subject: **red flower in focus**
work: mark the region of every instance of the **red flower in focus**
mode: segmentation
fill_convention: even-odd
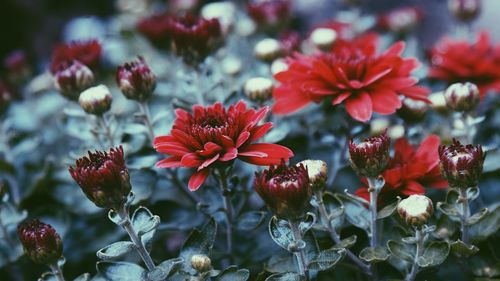
[[[279,164],[282,159],[288,160],[294,154],[291,150],[281,145],[266,143],[253,143],[265,135],[272,127],[271,121],[258,126],[259,121],[263,119],[268,111],[267,107],[262,108],[257,111],[253,109],[248,109],[245,102],[241,101],[226,110],[220,103],[205,107],[198,105],[193,106],[193,114],[181,109],[176,110],[177,117],[175,121],[170,135],[155,137],[154,146],[157,151],[172,156],[158,162],[157,166],[163,168],[185,167],[197,169],[191,177],[188,184],[191,191],[197,190],[207,178],[211,169],[217,165],[224,165],[237,158],[246,162],[257,165],[266,165]]]
[[[495,46],[490,44],[489,36],[485,31],[478,36],[477,42],[471,43],[464,40],[456,40],[449,38],[445,38],[438,43],[431,51],[431,65],[429,77],[438,80],[444,81],[450,84],[458,82],[470,82],[476,84],[480,90],[481,98],[490,90],[500,92],[500,44]]]
[[[71,64],[75,60],[76,60],[90,68],[95,69],[99,64],[100,59],[102,50],[100,43],[96,40],[90,40],[86,41],[73,41],[69,43],[65,44],[61,44],[57,46],[54,50],[52,55],[52,59],[50,67],[51,72],[54,74],[58,71],[63,67]]]
[[[436,188],[448,188],[448,183],[440,174],[438,149],[440,142],[440,138],[435,135],[431,135],[424,140],[418,148],[413,147],[406,139],[402,138],[397,140],[394,147],[395,151],[394,156],[390,159],[387,167],[383,174],[385,180],[385,184],[380,193],[379,197],[382,202],[393,202],[397,195],[408,196],[414,194],[425,194],[425,186]],[[362,178],[364,186],[356,190],[356,195],[360,196],[369,201],[370,196],[368,191],[366,178]]]
[[[277,73],[274,77],[282,84],[275,88],[273,95],[276,101],[273,107],[273,112],[279,114],[286,114],[296,111],[312,102],[318,103],[327,98],[331,98],[333,106],[344,103],[347,111],[354,119],[364,122],[370,120],[373,111],[382,114],[391,114],[401,107],[400,94],[418,100],[427,101],[428,89],[416,85],[417,79],[410,76],[411,72],[418,67],[419,63],[415,58],[401,58],[400,56],[404,49],[404,42],[399,42],[393,45],[384,53],[376,55],[376,36],[368,35],[350,40],[335,41],[331,52],[309,56],[297,54],[294,58],[290,58],[288,70]]]

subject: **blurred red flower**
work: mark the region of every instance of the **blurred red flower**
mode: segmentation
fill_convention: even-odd
[[[379,195],[381,203],[393,201],[397,195],[408,196],[414,194],[425,194],[425,190],[424,186],[441,189],[448,187],[448,183],[441,175],[439,165],[439,161],[438,148],[440,144],[440,138],[435,135],[431,135],[422,142],[418,148],[411,145],[406,138],[402,138],[398,139],[395,144],[395,152],[383,174],[385,180],[385,184]],[[368,191],[366,178],[362,178],[364,186],[356,190],[357,195],[369,201],[370,196]]]
[[[73,41],[69,43],[61,44],[56,47],[53,52],[52,57],[50,68],[51,72],[54,74],[58,71],[63,69],[72,64],[73,61],[76,60],[93,70],[99,65],[102,49],[101,44],[96,40],[89,40],[85,41]]]
[[[470,82],[476,84],[480,90],[481,98],[490,90],[500,92],[500,44],[493,46],[490,42],[488,33],[482,32],[475,43],[471,43],[465,40],[457,40],[449,38],[442,39],[431,51],[431,65],[429,77],[438,80],[444,81],[450,84],[458,82]]]
[[[224,165],[237,158],[246,162],[257,165],[266,165],[279,164],[282,159],[287,160],[294,155],[291,150],[281,145],[266,143],[253,143],[264,135],[272,128],[272,123],[268,122],[261,125],[257,125],[266,115],[268,108],[264,107],[258,110],[248,109],[245,102],[241,101],[226,110],[220,102],[206,107],[199,105],[193,106],[193,114],[181,109],[176,110],[176,118],[170,135],[155,137],[154,146],[157,151],[172,156],[158,162],[157,166],[163,168],[186,167],[196,169],[189,181],[188,187],[193,191],[198,189],[208,177],[210,169],[218,165]]]
[[[400,56],[404,49],[404,42],[399,42],[391,46],[388,50],[381,54],[376,54],[376,36],[370,34],[350,40],[340,40],[335,42],[331,52],[310,56],[298,54],[288,60],[289,68],[285,71],[277,73],[274,77],[281,83],[273,92],[275,103],[272,111],[277,114],[287,114],[298,110],[313,102],[319,103],[327,98],[332,98],[332,105],[338,105],[344,103],[347,111],[354,119],[364,122],[370,120],[373,112],[384,114],[391,114],[401,107],[400,94],[418,100],[427,101],[428,89],[416,85],[418,80],[409,74],[418,67],[419,63],[415,58],[404,58]]]

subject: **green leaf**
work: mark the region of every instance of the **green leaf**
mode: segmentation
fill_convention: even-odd
[[[469,225],[469,226],[474,224],[481,220],[482,218],[486,216],[489,212],[488,208],[483,208],[477,213],[473,215],[466,220],[467,225]]]
[[[145,276],[146,272],[142,267],[136,264],[127,262],[114,262],[102,261],[97,263],[97,269],[99,273],[101,273],[104,278],[110,281],[138,281],[145,280]]]
[[[442,215],[439,219],[437,223],[435,233],[434,231],[433,236],[442,240],[446,240],[450,238],[457,230],[457,224],[451,220],[448,216],[444,215]]]
[[[440,264],[445,261],[448,255],[450,250],[450,246],[448,242],[438,241],[431,241],[427,246],[424,251],[423,255],[419,257],[417,262],[419,266],[424,268],[427,267],[436,266]]]
[[[500,205],[498,205],[481,219],[469,228],[469,235],[473,241],[481,241],[485,240],[491,235],[498,232],[500,225]]]
[[[236,224],[236,228],[239,230],[246,231],[255,229],[261,225],[266,215],[266,212],[260,211],[251,211],[244,213],[237,219]]]
[[[147,273],[147,280],[150,281],[162,281],[166,279],[168,275],[163,269],[159,267],[155,267],[154,269],[148,272]]]
[[[174,258],[162,262],[156,267],[163,269],[163,270],[167,275],[167,277],[173,274],[179,270],[182,266],[183,260],[182,258]]]
[[[16,208],[12,203],[8,202],[0,202],[0,220],[4,226],[15,225],[17,225],[25,219],[26,219],[28,213],[25,210],[19,211]]]
[[[341,250],[331,248],[320,252],[316,257],[309,262],[308,267],[309,269],[313,270],[322,271],[330,269],[336,265],[345,255],[346,253],[345,249],[339,249]]]
[[[310,230],[316,222],[316,216],[312,213],[308,212],[302,222],[300,222],[299,227],[300,232],[303,234]]]
[[[331,248],[333,249],[348,249],[355,245],[355,244],[357,240],[357,236],[355,235],[353,235],[340,241],[340,243],[338,243]]]
[[[159,224],[160,220],[159,216],[154,215],[145,207],[141,206],[135,210],[132,217],[132,224],[138,236],[141,236],[151,231],[156,228]]]
[[[476,254],[479,250],[480,249],[473,245],[467,245],[463,242],[460,240],[458,240],[451,243],[450,244],[451,249],[452,253],[458,254],[461,256],[468,256]]]
[[[219,281],[245,281],[249,279],[250,273],[248,269],[239,269],[235,266],[231,266],[222,271],[222,272],[218,277],[216,280]]]
[[[413,263],[414,261],[414,255],[415,247],[411,245],[407,244],[398,241],[392,240],[387,241],[387,246],[391,254],[396,257],[405,261]]]
[[[120,241],[111,244],[99,250],[96,254],[99,259],[103,260],[107,260],[117,258],[122,256],[133,250],[135,246],[132,242],[128,241]]]
[[[273,216],[270,221],[269,224],[269,232],[273,240],[277,244],[284,249],[288,251],[289,249],[289,245],[293,242],[294,238],[293,239],[293,234],[287,221],[281,220],[280,220],[275,216]]]
[[[395,203],[394,201],[393,203],[388,205],[382,209],[377,213],[377,219],[382,219],[391,216],[397,208],[398,205],[401,200],[401,199],[399,196],[398,199]]]
[[[89,273],[85,273],[81,275],[74,279],[73,281],[86,281],[90,280],[90,275]]]
[[[456,206],[457,205],[442,202],[438,202],[437,205],[437,209],[439,210],[444,214],[450,217],[450,219],[457,221],[458,221],[461,215],[461,214],[459,210]]]
[[[343,194],[336,194],[335,196],[342,201],[347,220],[356,227],[367,230],[370,226],[370,213],[368,209],[359,202],[355,200],[350,197]]]
[[[277,273],[272,275],[265,279],[265,281],[303,281],[307,279],[303,276],[300,276],[299,274],[291,272],[286,272],[288,273]]]
[[[195,229],[191,232],[183,246],[181,251],[179,257],[183,259],[184,263],[183,269],[186,271],[193,271],[191,264],[191,259],[193,255],[197,254],[201,254],[209,256],[214,243],[217,231],[217,226],[215,221],[212,217],[209,222],[203,226],[200,230]]]
[[[385,247],[382,247],[378,246],[374,248],[369,247],[365,248],[360,252],[359,257],[365,261],[370,263],[374,263],[384,261],[388,259],[390,255],[390,254]]]
[[[345,212],[345,209],[341,201],[331,193],[326,191],[323,195],[323,201],[326,209],[328,213],[329,218],[333,227],[336,228],[340,227],[342,225],[344,218],[343,216]]]
[[[480,192],[479,188],[475,187],[469,187],[471,188],[467,188],[466,192],[468,200],[471,201],[477,199],[480,193]]]

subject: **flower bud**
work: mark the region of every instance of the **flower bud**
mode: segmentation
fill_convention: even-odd
[[[404,98],[402,102],[402,107],[397,111],[397,115],[401,117],[404,121],[411,124],[420,122],[424,120],[427,110],[428,106],[425,102],[408,98]]]
[[[209,271],[212,267],[210,258],[208,256],[201,254],[196,254],[192,256],[191,260],[191,264],[193,268],[197,271],[201,273]]]
[[[406,34],[412,31],[418,24],[422,17],[421,11],[414,7],[404,7],[389,12],[384,14],[379,17],[379,21],[378,25],[383,29],[388,30],[397,34],[402,35]]]
[[[56,263],[61,258],[63,249],[62,240],[55,230],[51,225],[45,224],[36,219],[18,226],[18,235],[26,253],[30,259],[37,263],[50,265]]]
[[[469,22],[475,19],[479,14],[481,7],[481,0],[448,0],[448,8],[453,15],[459,20],[465,22]]]
[[[222,70],[225,74],[232,76],[234,76],[240,73],[242,69],[242,63],[240,59],[233,57],[230,57],[226,58],[221,62]]]
[[[337,37],[337,35],[336,31],[330,28],[316,28],[311,34],[310,39],[313,44],[319,49],[325,51],[326,51],[330,50]]]
[[[283,162],[277,166],[271,166],[268,170],[264,170],[261,174],[257,173],[254,184],[255,189],[264,201],[279,218],[295,220],[303,217],[309,207],[309,202],[312,195],[307,169],[303,165],[293,166],[288,166]]]
[[[268,62],[270,62],[282,55],[282,50],[280,42],[278,40],[270,38],[267,38],[260,41],[255,45],[254,52],[255,56],[260,60]]]
[[[142,56],[138,56],[138,60],[126,63],[118,68],[116,76],[117,85],[125,96],[129,99],[140,101],[145,101],[151,96],[156,86],[156,77],[147,64]]]
[[[218,2],[208,3],[203,6],[201,10],[201,16],[205,19],[209,20],[214,18],[218,20],[221,26],[222,32],[226,35],[232,27],[235,21],[236,9],[235,4],[229,1],[222,1]]]
[[[94,84],[94,75],[91,69],[77,61],[73,60],[69,66],[61,66],[59,71],[55,74],[54,78],[55,84],[55,88],[65,97],[73,101],[77,101],[79,97],[81,92],[87,89]]]
[[[481,145],[474,146],[470,144],[465,146],[461,144],[458,140],[453,139],[453,143],[449,146],[441,145],[438,150],[440,161],[440,166],[442,174],[448,181],[449,186],[455,188],[465,188],[477,186],[481,174],[483,169],[483,164],[485,157]]]
[[[250,100],[259,102],[263,102],[268,100],[272,97],[273,85],[273,81],[270,79],[262,77],[255,77],[247,80],[244,87],[244,91],[246,95]]]
[[[429,95],[428,98],[429,99],[431,103],[430,105],[433,110],[442,115],[446,115],[449,113],[449,109],[446,104],[446,100],[443,92],[437,92]]]
[[[103,208],[108,208],[116,210],[120,209],[126,201],[131,188],[129,173],[124,160],[123,148],[120,146],[117,148],[112,148],[109,152],[97,151],[94,153],[88,151],[88,157],[83,157],[77,160],[75,167],[70,166],[68,171],[87,197],[90,200],[97,206]]]
[[[107,86],[103,85],[97,85],[99,86],[92,87],[86,90],[80,94],[79,99],[79,103],[82,108],[86,113],[97,115],[101,115],[109,110],[111,106],[112,98],[110,91]]]
[[[433,204],[431,200],[427,197],[423,195],[410,195],[409,197],[403,200],[399,203],[397,207],[397,211],[402,219],[409,225],[415,227],[419,227],[427,223],[429,218],[433,215]]]
[[[362,143],[356,144],[351,140],[349,144],[349,158],[351,165],[356,172],[361,175],[367,177],[375,177],[379,175],[384,171],[389,159],[389,151],[390,139],[387,135],[387,131],[382,134],[365,139]]]
[[[271,65],[271,72],[274,76],[275,75],[280,72],[286,71],[288,69],[288,65],[285,60],[286,59],[279,58],[275,60],[274,60]]]
[[[468,82],[464,83],[457,83],[453,84],[447,88],[444,94],[447,107],[455,111],[462,112],[473,111],[478,104],[480,100],[480,95],[478,87],[475,84]]]
[[[273,32],[282,28],[287,23],[290,18],[291,12],[291,6],[289,0],[250,0],[247,5],[247,9],[248,13],[253,20],[257,23],[260,28],[266,31]]]
[[[297,167],[303,165],[307,169],[308,173],[309,181],[313,190],[314,191],[319,190],[323,190],[325,186],[327,179],[328,174],[327,165],[325,161],[319,160],[303,160],[296,165]]]

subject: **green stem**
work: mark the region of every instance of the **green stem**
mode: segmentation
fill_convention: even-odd
[[[233,207],[231,197],[231,192],[229,189],[227,181],[227,175],[224,169],[225,168],[221,168],[217,171],[219,171],[219,181],[221,186],[223,199],[223,206],[227,221],[226,234],[226,238],[227,252],[229,259],[232,264],[233,260]]]
[[[129,216],[128,207],[124,206],[118,213],[123,222],[121,224],[122,227],[127,233],[134,244],[140,256],[144,262],[148,270],[151,271],[156,267],[152,259],[141,240],[134,229]]]
[[[65,281],[61,267],[57,263],[51,264],[49,266],[52,272],[58,281]]]
[[[370,195],[370,209],[371,215],[370,236],[370,247],[374,249],[377,245],[377,205],[378,189],[376,185],[376,179],[371,177],[367,178],[369,186],[368,190]]]
[[[304,249],[298,249],[293,253],[296,257],[298,265],[299,273],[300,275],[305,277],[306,280],[309,280],[307,265],[307,264],[305,256]],[[297,246],[301,240],[302,242],[302,235],[300,231],[299,226],[300,222],[289,220],[289,224],[291,228],[294,240]]]
[[[111,147],[114,147],[114,141],[110,130],[109,125],[103,115],[99,115],[101,116],[97,116],[99,122],[101,127],[104,131],[104,134],[105,136],[108,140]]]
[[[469,241],[468,228],[467,221],[470,216],[470,211],[469,204],[467,196],[467,192],[466,188],[460,188],[460,199],[462,207],[461,224],[462,241],[467,245],[468,245]]]
[[[462,117],[462,121],[464,128],[464,137],[467,144],[471,144],[473,140],[472,129],[469,123],[468,116],[468,114],[464,112],[461,117]]]
[[[153,142],[153,141],[155,137],[153,126],[152,124],[150,110],[148,105],[147,102],[143,101],[145,102],[138,102],[139,107],[140,111],[143,116],[143,120],[148,130],[148,135],[151,142]]]
[[[418,261],[419,257],[423,254],[424,244],[424,235],[420,229],[416,229],[416,232],[415,237],[417,241],[416,247],[416,251],[414,261],[412,268],[410,272],[405,279],[405,281],[414,281],[419,270]]]

